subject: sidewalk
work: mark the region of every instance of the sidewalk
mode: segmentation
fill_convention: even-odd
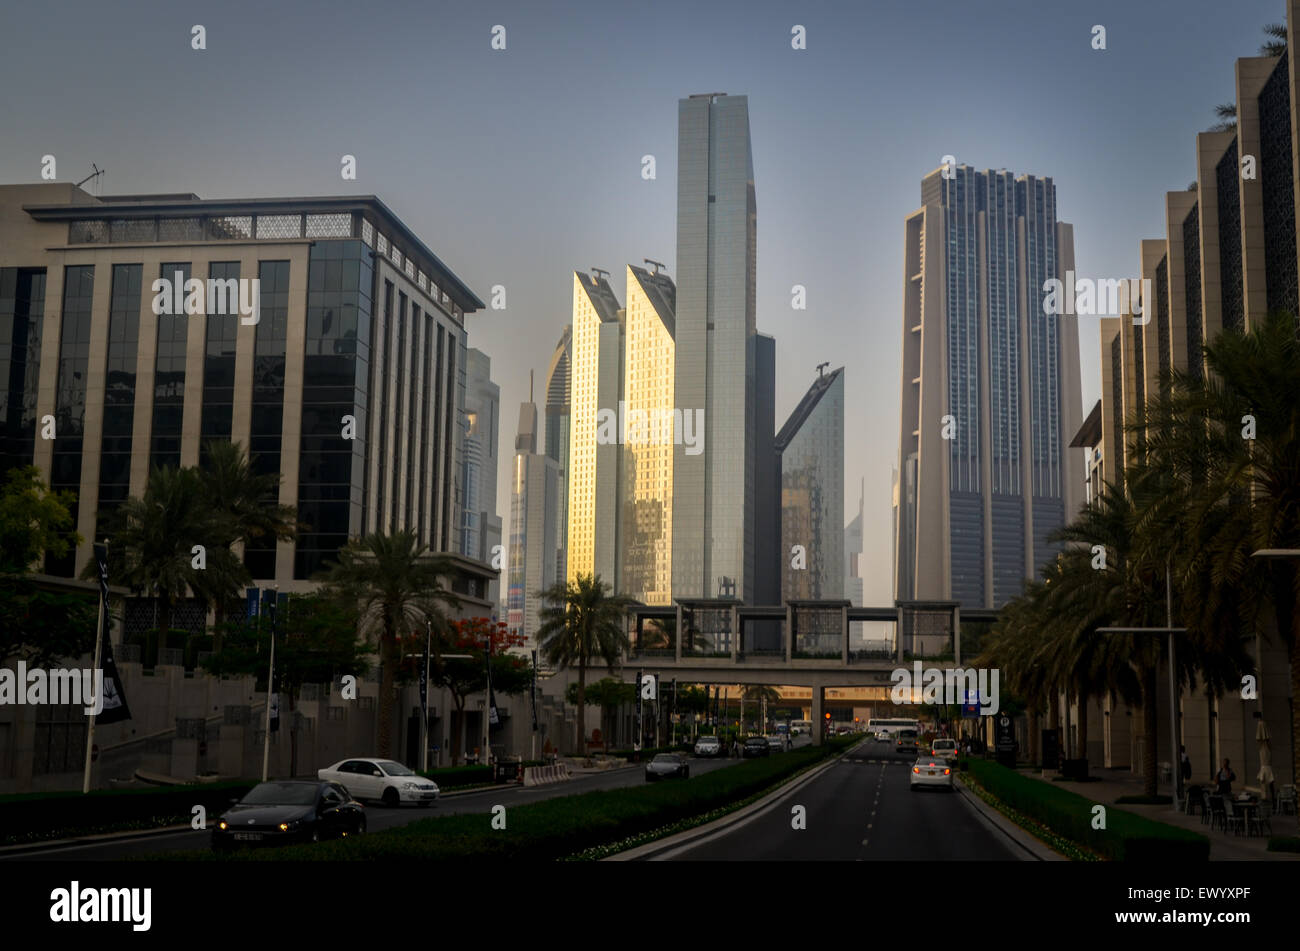
[[[1020,767],[1019,772],[1075,793],[1108,808],[1117,808],[1160,822],[1180,827],[1206,836],[1210,842],[1210,861],[1300,861],[1300,853],[1267,852],[1268,835],[1249,837],[1211,828],[1208,823],[1202,824],[1200,816],[1174,811],[1172,804],[1155,805],[1117,804],[1116,800],[1122,796],[1142,795],[1144,791],[1143,777],[1130,772],[1127,768],[1090,770],[1096,781],[1085,782],[1069,781],[1051,782],[1055,772],[1049,772],[1045,779],[1041,770]],[[1295,816],[1274,814],[1271,821],[1273,835],[1300,835]],[[1160,783],[1157,790],[1159,794],[1173,796],[1173,784]]]

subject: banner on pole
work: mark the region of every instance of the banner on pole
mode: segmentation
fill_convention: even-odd
[[[93,546],[99,573],[103,623],[98,634],[101,640],[101,668],[103,672],[103,703],[101,712],[96,717],[97,723],[110,724],[132,718],[125,699],[122,683],[113,658],[110,633],[107,551],[105,545],[97,544]]]

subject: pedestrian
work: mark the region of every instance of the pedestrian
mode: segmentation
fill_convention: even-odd
[[[1184,746],[1180,746],[1180,769],[1182,780],[1186,783],[1192,777],[1192,769],[1189,757]]]
[[[1216,776],[1217,790],[1219,795],[1226,796],[1231,796],[1231,783],[1236,780],[1235,772],[1231,769],[1229,759],[1225,758],[1221,769]]]

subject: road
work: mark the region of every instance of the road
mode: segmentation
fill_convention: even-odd
[[[717,836],[655,856],[656,860],[720,860],[743,861],[840,860],[885,861],[932,860],[1024,860],[1027,856],[1000,832],[991,829],[962,794],[939,789],[909,791],[909,776],[914,757],[895,754],[889,743],[866,740],[812,780],[781,798],[777,804]],[[793,807],[805,807],[806,827],[793,829]]]
[[[445,815],[473,813],[489,814],[494,805],[520,806],[562,796],[641,785],[645,783],[642,765],[635,767],[578,775],[570,782],[538,787],[514,787],[491,789],[454,795],[440,800],[431,809],[409,804],[396,809],[377,804],[366,804],[367,830],[371,833],[402,826],[421,819]],[[206,849],[210,844],[210,832],[184,830],[141,838],[52,847],[33,852],[0,856],[0,862],[90,860],[109,861],[177,850]],[[692,757],[690,766],[692,778],[734,764],[737,760],[703,759]],[[795,740],[796,747],[810,742],[806,736]]]

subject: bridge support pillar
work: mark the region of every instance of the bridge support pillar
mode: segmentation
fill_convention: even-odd
[[[822,745],[825,736],[824,707],[824,687],[819,684],[811,687],[811,718],[813,723],[812,738],[814,745]]]

